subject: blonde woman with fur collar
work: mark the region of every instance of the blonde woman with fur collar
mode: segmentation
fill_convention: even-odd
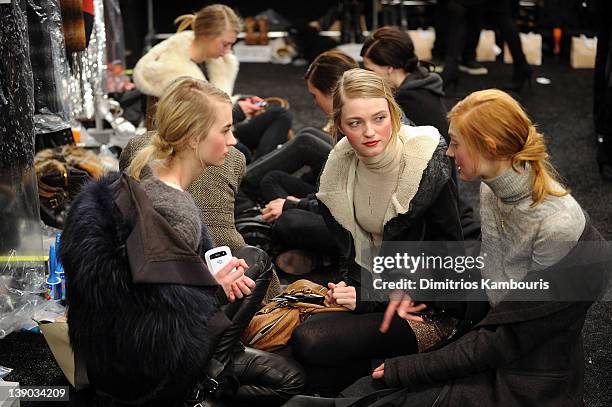
[[[155,46],[139,60],[134,69],[134,81],[138,89],[145,94],[158,98],[172,81],[182,76],[206,81],[232,97],[239,68],[238,58],[230,51],[242,29],[242,21],[230,7],[219,4],[214,4],[205,7],[195,14],[182,15],[175,20],[178,25],[177,33]],[[288,111],[274,105],[261,113],[263,99],[256,96],[245,97],[233,96],[232,100],[235,104],[233,109],[234,133],[240,142],[236,147],[245,154],[248,163],[251,159],[251,150],[257,150],[258,157],[264,155],[286,140],[288,131],[291,127],[291,117]]]
[[[374,301],[372,294],[372,255],[376,255],[385,241],[450,241],[463,240],[457,205],[457,191],[451,176],[451,163],[445,155],[446,143],[437,130],[432,126],[414,127],[401,125],[401,112],[388,85],[378,74],[361,69],[352,69],[344,73],[333,93],[332,134],[335,139],[345,135],[334,147],[321,174],[317,196],[320,210],[348,265],[348,273],[341,282],[330,282],[326,305],[342,305],[353,312],[329,313],[322,318],[312,316],[295,331],[293,338],[294,354],[306,366],[334,366],[342,371],[327,379],[335,385],[337,390],[368,369],[371,360],[409,352],[414,353],[425,350],[442,340],[453,327],[451,318],[442,318],[436,322],[426,322],[419,318],[407,323],[396,316],[387,334],[382,334],[379,329],[386,303]],[[425,304],[413,306],[413,311],[423,311]],[[351,337],[348,332],[360,333]]]

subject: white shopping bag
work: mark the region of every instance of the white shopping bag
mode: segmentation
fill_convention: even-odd
[[[593,38],[589,38],[584,35],[577,37],[572,37],[570,53],[570,65],[574,68],[594,68],[597,48],[597,37]]]

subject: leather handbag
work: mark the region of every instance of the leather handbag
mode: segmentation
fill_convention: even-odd
[[[258,247],[273,256],[277,251],[273,237],[272,227],[268,222],[264,221],[261,215],[261,208],[258,206],[254,206],[246,209],[235,216],[235,225],[236,229],[243,237],[247,245]]]
[[[344,307],[327,307],[321,302],[328,290],[324,287],[308,280],[300,279],[291,284],[278,296],[274,298],[266,305],[257,312],[243,334],[244,345],[266,351],[274,351],[287,345],[294,330],[311,315],[324,312],[344,312],[349,310]]]
[[[103,173],[102,164],[94,153],[74,146],[65,146],[57,148],[42,150],[36,154],[34,161],[37,178],[39,197],[41,219],[45,224],[59,229],[63,228],[66,214],[70,203],[78,193],[83,185],[90,180],[99,178]]]

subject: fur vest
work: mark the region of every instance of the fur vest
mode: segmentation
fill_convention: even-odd
[[[159,97],[170,83],[180,76],[186,76],[202,80],[208,80],[211,84],[232,96],[235,82],[238,73],[239,63],[235,55],[229,53],[220,58],[210,59],[205,62],[208,78],[206,78],[199,66],[190,59],[189,49],[194,39],[194,31],[184,31],[175,34],[155,46],[139,60],[134,68],[133,79],[138,89],[145,94],[152,96]]]
[[[208,363],[214,336],[227,326],[227,320],[219,310],[216,295],[218,286],[205,267],[196,270],[195,262],[200,260],[195,253],[189,255],[176,241],[169,226],[157,227],[161,221],[155,218],[150,201],[134,194],[126,194],[123,189],[116,189],[118,175],[114,174],[101,180],[87,184],[73,202],[62,236],[60,255],[67,278],[69,335],[76,361],[85,365],[90,382],[97,392],[116,400],[131,402],[168,400],[167,406],[180,400],[196,381],[202,378]],[[201,272],[201,276],[194,280],[185,279],[180,282],[175,277],[182,271],[189,277]],[[125,217],[123,208],[131,208],[131,215]],[[149,268],[148,277],[137,274]]]

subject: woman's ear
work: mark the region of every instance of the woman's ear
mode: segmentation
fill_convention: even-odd
[[[199,143],[199,139],[194,135],[190,136],[189,135],[188,144],[191,150],[196,150]]]

